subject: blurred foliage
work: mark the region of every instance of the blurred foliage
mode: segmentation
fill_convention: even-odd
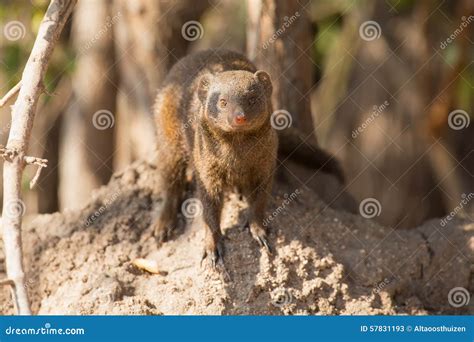
[[[331,51],[332,46],[336,43],[340,32],[343,18],[341,14],[334,14],[324,19],[318,23],[318,30],[315,36],[314,41],[314,49],[313,53],[314,59],[320,69],[323,65],[324,59],[328,51]]]
[[[320,0],[312,2],[312,14],[317,30],[315,34],[312,57],[317,66],[317,81],[321,76],[325,60],[340,37],[341,29],[345,16],[357,6],[362,6],[371,2],[360,0]],[[384,0],[383,8],[390,13],[390,21],[412,17],[421,8],[428,9],[429,15],[427,22],[427,37],[432,36],[434,42],[446,39],[459,28],[462,20],[455,12],[462,3],[461,0],[449,2],[438,0],[424,2],[413,0]],[[471,108],[474,101],[474,65],[468,62],[468,66],[456,80],[456,89],[454,100],[457,105],[462,108]],[[457,37],[454,41],[442,49],[437,45],[429,48],[437,49],[437,54],[442,58],[443,69],[455,68],[461,56],[461,40],[467,38]],[[472,47],[468,47],[467,55],[472,62]],[[384,31],[389,36],[394,32]],[[418,25],[425,25],[422,19]],[[374,4],[382,5],[375,0]],[[469,14],[465,13],[464,18]]]
[[[424,1],[408,0],[312,0],[310,10],[310,15],[313,22],[314,34],[311,55],[314,64],[315,82],[319,85],[328,58],[333,58],[335,49],[343,41],[341,31],[347,28],[347,20],[358,18],[356,10],[366,16],[361,20],[376,20],[383,29],[383,47],[388,53],[395,53],[403,65],[386,74],[387,78],[398,73],[402,70],[415,78],[421,66],[428,68],[428,81],[417,84],[417,88],[425,91],[433,98],[446,88],[442,82],[444,77],[452,70],[459,67],[460,58],[468,56],[467,65],[453,83],[455,91],[452,101],[456,108],[472,108],[474,101],[474,64],[472,64],[472,43],[466,47],[460,43],[467,37],[458,37],[441,49],[439,43],[450,37],[461,24],[460,5],[471,0],[455,0],[451,1],[435,0]],[[0,97],[18,82],[31,49],[49,0],[0,0]],[[247,13],[244,1],[232,0],[200,0],[214,3],[200,20],[205,24],[206,32],[203,39],[193,43],[190,47],[201,49],[219,46],[225,43],[228,48],[245,51],[245,46]],[[65,28],[59,43],[55,48],[45,79],[47,93],[54,94],[56,86],[63,77],[71,75],[76,67],[75,54],[71,42],[71,19]],[[6,40],[3,33],[4,26],[11,21],[19,21],[25,26],[25,35],[17,41]],[[25,174],[21,184],[27,190],[30,177]],[[435,50],[434,58],[426,63],[422,56],[424,52],[431,56]],[[52,97],[44,94],[40,101],[47,101]],[[408,37],[412,38],[410,44],[404,44]],[[3,119],[10,120],[9,115],[4,114]],[[346,87],[335,88],[334,93]],[[350,41],[342,47],[352,46]],[[354,60],[358,57],[356,51],[353,56]],[[427,51],[422,51],[425,43]],[[468,36],[471,42],[473,36]]]
[[[457,97],[456,102],[459,103],[461,108],[469,108],[474,100],[474,93],[473,89],[474,85],[474,73],[472,69],[468,68],[462,72],[462,76],[459,83],[458,82]]]
[[[0,16],[1,30],[8,22],[15,21],[19,21],[25,26],[25,33],[24,37],[15,41],[6,40],[2,35],[0,42],[0,53],[2,57],[0,61],[0,80],[2,80],[1,93],[5,92],[16,84],[20,80],[23,69],[29,55],[43,17],[49,3],[49,0],[36,0],[10,1],[6,0],[0,4]],[[64,75],[71,74],[75,64],[75,57],[68,41],[68,37],[62,37],[59,45],[55,48],[50,65],[46,74],[45,83],[47,91],[52,93],[60,78]]]
[[[2,79],[2,92],[6,91],[20,80],[22,68],[26,62],[39,26],[49,2],[48,0],[2,0],[0,7],[0,22],[4,24],[15,19],[23,23],[26,29],[24,38],[17,41],[8,41],[2,37],[0,48],[2,57],[0,61],[0,79]],[[322,0],[313,2],[313,10],[317,28],[314,39],[315,44],[312,53],[313,60],[317,66],[316,72],[319,78],[325,58],[338,39],[345,14],[355,6],[359,6],[362,2],[350,0]],[[70,74],[74,69],[74,54],[67,38],[63,37],[60,44],[55,50],[46,78],[46,85],[49,92],[53,91],[60,77],[65,74]],[[473,80],[472,69],[463,71],[463,76],[458,84],[457,99],[459,103],[468,105],[472,100],[472,88]],[[395,16],[402,16],[413,11],[418,3],[414,0],[386,0],[385,3]],[[459,52],[459,44],[449,44],[446,49],[439,51],[446,63],[451,66],[455,64],[458,58]],[[233,16],[239,16],[239,22],[245,23],[245,6],[236,6]],[[445,33],[447,38],[458,24],[458,20],[453,20],[450,27],[437,27]],[[225,30],[219,27],[218,33],[226,35]],[[434,1],[432,5],[436,7],[438,2]]]
[[[407,12],[411,10],[413,7],[416,1],[414,0],[387,0],[386,3],[399,13],[403,12]]]

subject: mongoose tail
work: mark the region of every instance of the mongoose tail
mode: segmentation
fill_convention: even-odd
[[[278,151],[279,155],[303,165],[334,175],[340,182],[345,183],[345,178],[343,170],[338,160],[332,155],[322,149],[312,142],[311,137],[307,138],[300,131],[293,127],[288,127],[278,132],[279,140],[279,146]]]

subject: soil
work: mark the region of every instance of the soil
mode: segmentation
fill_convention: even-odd
[[[179,315],[184,314],[207,315],[278,315],[282,314],[325,315],[358,314],[474,314],[473,303],[457,308],[449,305],[448,294],[451,289],[461,286],[473,293],[474,222],[456,217],[443,227],[437,218],[411,230],[399,230],[379,225],[376,221],[357,215],[358,205],[331,176],[317,174],[290,164],[281,166],[274,189],[274,200],[268,211],[273,255],[260,249],[245,226],[246,216],[245,204],[235,195],[229,195],[222,224],[225,235],[225,258],[226,272],[213,271],[205,261],[201,266],[203,232],[200,217],[191,220],[181,217],[173,238],[158,248],[152,235],[151,224],[160,208],[160,196],[155,191],[154,166],[145,162],[137,162],[121,173],[114,175],[109,184],[96,191],[87,205],[81,210],[25,218],[23,240],[28,278],[26,285],[31,296],[34,312],[38,314],[86,314]],[[158,262],[159,274],[151,274],[134,266],[132,260],[143,257]],[[4,286],[0,291],[0,314],[13,314],[9,290]],[[3,253],[0,248],[0,279],[5,276]]]

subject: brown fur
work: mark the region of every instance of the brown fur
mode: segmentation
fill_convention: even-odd
[[[192,170],[197,189],[197,195],[203,206],[203,215],[206,234],[203,258],[208,256],[214,266],[222,260],[223,250],[220,223],[224,192],[237,188],[249,203],[249,225],[252,236],[263,246],[269,249],[263,222],[266,206],[270,196],[278,146],[277,134],[270,124],[272,87],[269,74],[257,70],[249,60],[240,54],[225,50],[208,50],[183,58],[173,67],[165,80],[156,100],[155,111],[158,144],[157,149],[158,175],[162,178],[161,187],[165,189],[163,209],[155,225],[155,235],[160,242],[166,240],[175,223],[185,189],[187,169]],[[290,148],[300,146],[303,138],[289,139],[290,144],[285,148],[298,158],[306,159],[310,152],[318,152],[317,147],[309,148],[304,143],[302,152]],[[322,167],[330,159],[327,154],[318,162]]]

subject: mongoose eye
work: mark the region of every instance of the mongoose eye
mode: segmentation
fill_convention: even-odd
[[[222,108],[225,108],[227,104],[227,101],[224,99],[220,99],[219,103]]]

